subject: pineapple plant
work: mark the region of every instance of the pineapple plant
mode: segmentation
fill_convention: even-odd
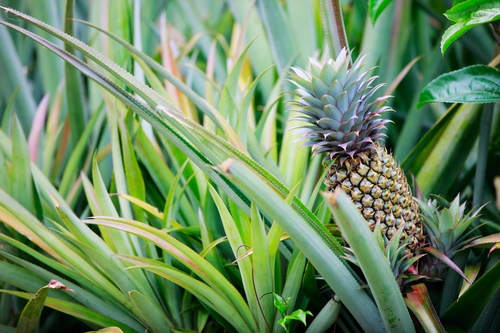
[[[481,238],[473,233],[477,228],[469,228],[474,221],[478,219],[482,207],[466,214],[465,211],[466,203],[460,204],[460,195],[457,195],[454,200],[450,203],[440,197],[436,197],[443,203],[441,208],[437,199],[430,199],[426,201],[417,201],[420,207],[423,227],[427,237],[428,246],[422,248],[422,251],[432,254],[425,257],[419,265],[419,270],[421,274],[429,278],[438,279],[443,279],[450,267],[454,269],[463,276],[463,274],[456,265],[452,261],[456,254],[463,249],[471,245],[475,239],[479,245],[483,242]],[[498,241],[498,236],[495,235],[489,242]]]
[[[350,64],[351,52],[344,48],[335,60],[330,59],[323,65],[311,58],[308,71],[300,68],[292,67],[291,82],[297,86],[294,93],[298,98],[292,102],[298,115],[290,119],[305,122],[305,126],[294,127],[295,131],[301,133],[305,146],[311,146],[314,154],[325,154],[324,160],[327,172],[324,182],[328,191],[333,192],[339,187],[349,195],[373,230],[378,222],[383,233],[389,241],[402,228],[402,240],[407,240],[409,250],[414,252],[424,241],[417,203],[413,198],[406,176],[391,154],[379,141],[384,135],[382,131],[389,120],[380,117],[383,113],[393,110],[387,106],[381,106],[390,96],[372,97],[383,84],[371,86],[377,76],[369,76],[371,69],[364,71],[362,62],[365,56],[360,56],[352,65]]]
[[[381,230],[381,223],[377,222],[373,231],[373,235],[378,245],[388,260],[395,279],[401,291],[404,291],[405,287],[410,284],[426,277],[422,275],[419,275],[415,266],[418,261],[427,254],[420,254],[416,255],[406,250],[409,244],[409,238],[402,240],[404,229],[400,228],[393,236],[390,240],[387,237]],[[344,258],[354,264],[360,266],[355,252],[348,246],[344,247],[345,253]]]

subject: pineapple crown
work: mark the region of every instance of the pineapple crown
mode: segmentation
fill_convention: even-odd
[[[472,234],[475,228],[466,232],[468,228],[479,216],[480,211],[482,207],[465,215],[465,209],[466,203],[460,204],[460,195],[457,195],[451,203],[435,195],[436,199],[425,202],[417,200],[420,207],[422,221],[424,229],[428,236],[427,238],[430,246],[436,249],[451,259],[462,247],[468,244],[476,238]],[[445,206],[439,207],[438,200]]]
[[[311,146],[314,154],[328,153],[324,160],[340,158],[341,163],[351,158],[362,155],[365,151],[376,148],[374,143],[384,135],[381,131],[389,120],[378,118],[381,114],[392,109],[387,106],[377,108],[378,104],[385,102],[390,96],[379,97],[372,100],[373,95],[382,85],[370,86],[377,76],[365,78],[371,70],[362,71],[364,56],[359,57],[349,69],[349,64],[351,52],[344,48],[335,60],[330,58],[324,65],[310,58],[309,71],[296,67],[292,67],[293,72],[290,81],[298,87],[294,93],[299,99],[292,102],[297,108],[293,109],[300,114],[290,119],[306,122],[307,126],[298,126],[294,128],[295,132],[301,134],[305,146]]]
[[[400,288],[403,289],[408,284],[424,278],[424,276],[418,275],[415,267],[418,260],[426,254],[413,255],[411,251],[408,250],[409,242],[409,238],[402,239],[404,229],[400,228],[389,241],[382,229],[381,228],[380,221],[374,226],[373,235],[382,251],[389,262],[391,269]],[[355,254],[349,247],[345,247],[345,259],[359,266],[359,264]]]

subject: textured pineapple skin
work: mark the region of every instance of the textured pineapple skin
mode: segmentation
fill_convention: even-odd
[[[340,160],[334,160],[329,168],[324,181],[328,191],[332,192],[340,187],[348,194],[361,212],[372,230],[375,226],[378,220],[380,220],[382,230],[390,240],[399,228],[404,228],[403,239],[409,237],[409,248],[413,250],[424,241],[418,211],[418,205],[414,200],[405,175],[391,154],[385,148],[377,144],[375,149],[371,149],[356,157],[347,160],[342,163],[336,163]]]

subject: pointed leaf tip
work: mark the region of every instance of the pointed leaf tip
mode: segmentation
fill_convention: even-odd
[[[232,159],[227,159],[218,167],[225,173],[230,173],[230,171],[229,169],[231,168],[235,161]]]

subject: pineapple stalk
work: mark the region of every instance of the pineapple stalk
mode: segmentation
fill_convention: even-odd
[[[307,123],[293,129],[302,134],[305,146],[311,146],[314,154],[325,154],[324,161],[329,169],[324,182],[328,191],[332,192],[339,188],[343,189],[350,197],[362,213],[372,230],[380,222],[380,228],[389,241],[401,229],[401,239],[408,243],[408,248],[413,252],[424,240],[418,212],[418,205],[414,200],[408,183],[403,171],[393,157],[379,141],[384,135],[381,131],[389,121],[380,117],[382,113],[393,110],[387,106],[378,107],[390,96],[373,98],[374,94],[382,85],[371,86],[376,77],[368,75],[371,70],[363,71],[362,66],[363,57],[358,58],[349,69],[350,52],[343,48],[336,60],[331,59],[322,65],[311,58],[309,69],[292,68],[291,82],[298,86],[294,94],[299,98],[293,102],[299,114],[291,119]]]

